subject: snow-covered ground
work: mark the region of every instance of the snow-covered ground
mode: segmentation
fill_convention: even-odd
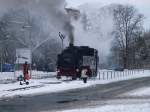
[[[19,85],[19,82],[10,83],[6,84],[0,84],[0,98],[10,97],[26,95],[35,95],[47,93],[58,92],[71,89],[74,89],[87,87],[98,84],[104,84],[108,83],[122,80],[126,80],[141,77],[148,77],[150,73],[150,71],[146,70],[144,72],[142,71],[132,75],[128,75],[123,77],[118,77],[111,79],[99,80],[97,77],[97,79],[87,80],[89,81],[85,84],[81,81],[83,80],[69,81],[57,80],[56,78],[52,78],[38,79],[31,79],[29,85]],[[11,74],[6,74],[9,75]],[[54,73],[53,74],[54,76]]]
[[[146,103],[144,104],[127,104],[123,105],[121,104],[115,105],[111,104],[113,105],[107,105],[99,107],[93,107],[84,109],[80,108],[82,109],[76,109],[72,110],[60,111],[63,112],[150,112],[150,103]],[[44,111],[47,112],[49,111]]]
[[[139,89],[123,94],[122,97],[124,97],[124,95],[127,99],[114,100],[110,101],[104,102],[104,105],[96,106],[85,108],[81,108],[69,110],[59,111],[57,112],[150,112],[150,87],[146,87],[144,88]],[[134,99],[130,99],[131,98],[136,98]],[[129,100],[128,98],[129,97]]]
[[[0,83],[5,82],[7,82],[9,79],[9,81],[12,80],[16,80],[18,76],[22,75],[23,74],[22,71],[17,71],[15,72],[0,72]],[[34,79],[36,79],[44,77],[48,77],[56,75],[56,72],[50,72],[36,71],[32,71],[31,73],[31,77]]]
[[[125,96],[138,97],[145,97],[143,96],[148,97],[150,98],[150,87],[143,87],[145,88],[141,88],[131,91],[128,93],[122,94]]]
[[[115,99],[107,101],[104,101],[103,104],[95,106],[91,106],[86,108],[82,108],[81,106],[81,108],[69,110],[59,111],[57,112],[150,112],[150,87],[146,87],[138,89],[137,89],[126,93],[119,96],[123,98],[121,99]],[[146,76],[146,73],[148,77],[150,75],[148,71],[143,75]]]

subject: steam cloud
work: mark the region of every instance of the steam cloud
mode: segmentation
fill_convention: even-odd
[[[74,40],[73,33],[73,26],[71,25],[69,17],[65,9],[66,2],[64,1],[66,0],[0,0],[0,10],[1,8],[0,15],[1,15],[7,11],[11,9],[17,9],[22,8],[27,9],[32,12],[36,13],[37,16],[47,16],[47,22],[49,22],[50,26],[53,27],[53,28],[57,34],[54,35],[58,37],[58,32],[62,32],[66,34],[69,38],[69,40],[72,44]]]

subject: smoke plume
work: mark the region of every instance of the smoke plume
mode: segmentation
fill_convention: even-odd
[[[58,32],[62,32],[65,35],[69,37],[69,40],[72,44],[74,39],[73,34],[73,26],[71,25],[69,17],[65,9],[65,8],[66,3],[65,0],[0,0],[0,14],[1,16],[3,12],[4,13],[9,10],[14,9],[14,10],[17,9],[23,8],[28,10],[37,16],[41,16],[47,18],[45,25],[50,26],[48,27],[45,26],[46,30],[50,32],[55,32],[55,37],[58,38]]]

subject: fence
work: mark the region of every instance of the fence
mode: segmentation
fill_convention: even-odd
[[[101,80],[117,79],[131,76],[134,76],[135,74],[144,73],[144,70],[142,69],[133,69],[135,70],[131,70],[117,71],[108,71],[110,70],[103,71],[99,71],[98,74],[98,79]]]
[[[31,75],[31,79],[39,79],[48,78],[52,78],[56,77],[56,73],[54,72],[47,72],[43,73],[35,73]]]
[[[133,77],[137,75],[137,74],[144,73],[144,70],[142,69],[133,69],[135,70],[131,70],[117,71],[113,71],[107,70],[103,71],[101,70],[99,71],[97,76],[98,80],[107,80],[120,79],[133,76]],[[0,84],[15,82],[17,81],[17,76],[12,72],[2,72],[4,73],[0,73]],[[39,79],[48,78],[52,78],[56,77],[56,73],[54,72],[45,72],[33,71],[31,77],[31,79]]]
[[[0,73],[0,84],[8,83],[15,82],[17,81],[17,77],[20,76],[18,75],[23,73],[19,71],[19,72],[16,73],[12,72],[6,72]],[[31,79],[36,79],[51,78],[56,77],[56,73],[54,72],[38,72],[40,71],[36,72],[38,71],[33,71],[31,77]]]

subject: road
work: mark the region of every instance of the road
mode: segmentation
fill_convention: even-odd
[[[54,112],[57,110],[69,109],[83,107],[91,106],[96,105],[104,105],[108,103],[122,103],[123,100],[128,99],[130,99],[130,101],[128,100],[128,103],[136,103],[136,98],[142,102],[146,101],[142,99],[147,99],[148,102],[150,102],[150,98],[148,97],[124,97],[120,95],[127,92],[136,89],[143,87],[149,87],[150,85],[150,78],[148,77],[144,77],[146,78],[141,78],[125,81],[116,82],[108,84],[101,84],[89,87],[90,88],[84,88],[80,89],[72,90],[56,93],[47,94],[36,96],[29,96],[23,97],[21,96],[13,98],[8,99],[4,99],[0,101],[0,112]]]

